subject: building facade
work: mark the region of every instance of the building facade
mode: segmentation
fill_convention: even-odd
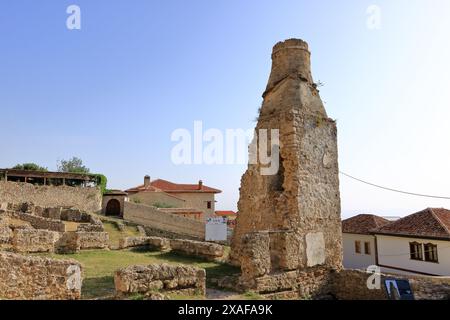
[[[450,276],[450,210],[439,208],[428,208],[395,221],[391,221],[372,215],[360,215],[343,221],[344,261],[344,267],[352,269],[365,269],[371,265],[378,265],[382,272],[409,275]]]
[[[220,190],[206,186],[201,180],[196,184],[184,184],[174,183],[163,179],[159,179],[152,181],[149,176],[144,176],[144,184],[125,191],[128,195],[130,201],[141,204],[152,206],[159,208],[163,211],[195,219],[204,221],[209,217],[213,217],[215,213],[215,195],[222,192]]]

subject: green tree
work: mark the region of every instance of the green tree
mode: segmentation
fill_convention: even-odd
[[[49,170],[45,167],[42,167],[34,163],[25,163],[21,164],[18,164],[12,168],[14,169],[21,170],[38,171],[47,171]]]
[[[57,170],[60,172],[80,173],[84,173],[86,174],[90,173],[90,169],[83,165],[83,163],[81,159],[76,157],[72,157],[71,159],[67,160],[60,160],[57,165]]]

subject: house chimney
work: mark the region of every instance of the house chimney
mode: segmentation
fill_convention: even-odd
[[[198,185],[199,190],[201,190],[203,186],[203,181],[201,180],[199,180]]]
[[[146,188],[150,186],[151,179],[149,175],[146,175],[144,178],[144,187],[146,187]]]

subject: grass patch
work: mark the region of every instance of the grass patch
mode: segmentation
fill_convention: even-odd
[[[213,283],[209,282],[214,278],[218,278],[239,272],[238,268],[228,265],[215,262],[206,261],[189,256],[185,256],[170,252],[166,253],[132,249],[130,250],[110,250],[90,250],[70,255],[46,254],[38,254],[41,256],[45,256],[58,259],[66,259],[71,258],[80,262],[83,266],[83,277],[82,298],[87,299],[99,299],[110,298],[114,293],[114,282],[113,277],[115,271],[121,268],[132,265],[146,265],[154,263],[183,264],[191,265],[205,269],[207,276],[207,287],[211,287]]]
[[[125,226],[125,228],[123,231],[119,231],[117,228],[116,224],[112,222],[103,222],[103,224],[105,231],[109,234],[110,244],[113,246],[117,246],[119,245],[119,241],[121,238],[128,237],[133,237],[138,236],[140,235],[136,227],[130,226]]]
[[[264,297],[259,294],[252,291],[247,291],[241,296],[246,300],[264,300]]]

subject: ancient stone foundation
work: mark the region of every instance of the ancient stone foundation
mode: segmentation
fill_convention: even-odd
[[[126,237],[119,240],[119,248],[122,249],[134,247],[141,247],[159,251],[172,251],[187,255],[198,257],[209,260],[214,260],[222,258],[224,255],[224,247],[221,245],[213,243],[196,241],[183,239],[170,239],[158,237]]]
[[[155,292],[163,292],[185,295],[205,295],[206,285],[206,273],[204,269],[183,265],[154,264],[146,266],[132,266],[116,271],[114,278],[116,292],[119,297],[121,297],[135,293],[144,294],[149,294]]]
[[[0,299],[39,300],[54,300],[79,299],[81,295],[82,278],[81,277],[81,265],[77,262],[73,260],[55,260],[46,258],[34,257],[28,257],[12,253],[0,252]]]
[[[327,284],[328,273],[342,268],[342,246],[336,124],[327,115],[315,84],[312,79],[310,67],[310,54],[307,43],[301,40],[291,39],[274,45],[272,57],[273,63],[268,85],[263,95],[264,100],[260,112],[256,129],[257,138],[252,142],[252,148],[257,146],[259,151],[263,150],[262,129],[267,129],[267,145],[272,157],[272,163],[268,165],[263,164],[260,158],[257,164],[250,163],[246,172],[242,178],[238,207],[239,213],[232,241],[231,262],[242,267],[241,287],[261,292],[293,290],[301,296],[311,296],[320,295]],[[278,161],[279,169],[274,173],[267,170],[269,166],[275,167]]]
[[[224,247],[221,245],[213,243],[204,242],[188,240],[180,239],[174,239],[170,241],[170,246],[172,251],[178,252],[183,254],[197,256],[209,260],[214,260],[220,258],[224,255]]]

